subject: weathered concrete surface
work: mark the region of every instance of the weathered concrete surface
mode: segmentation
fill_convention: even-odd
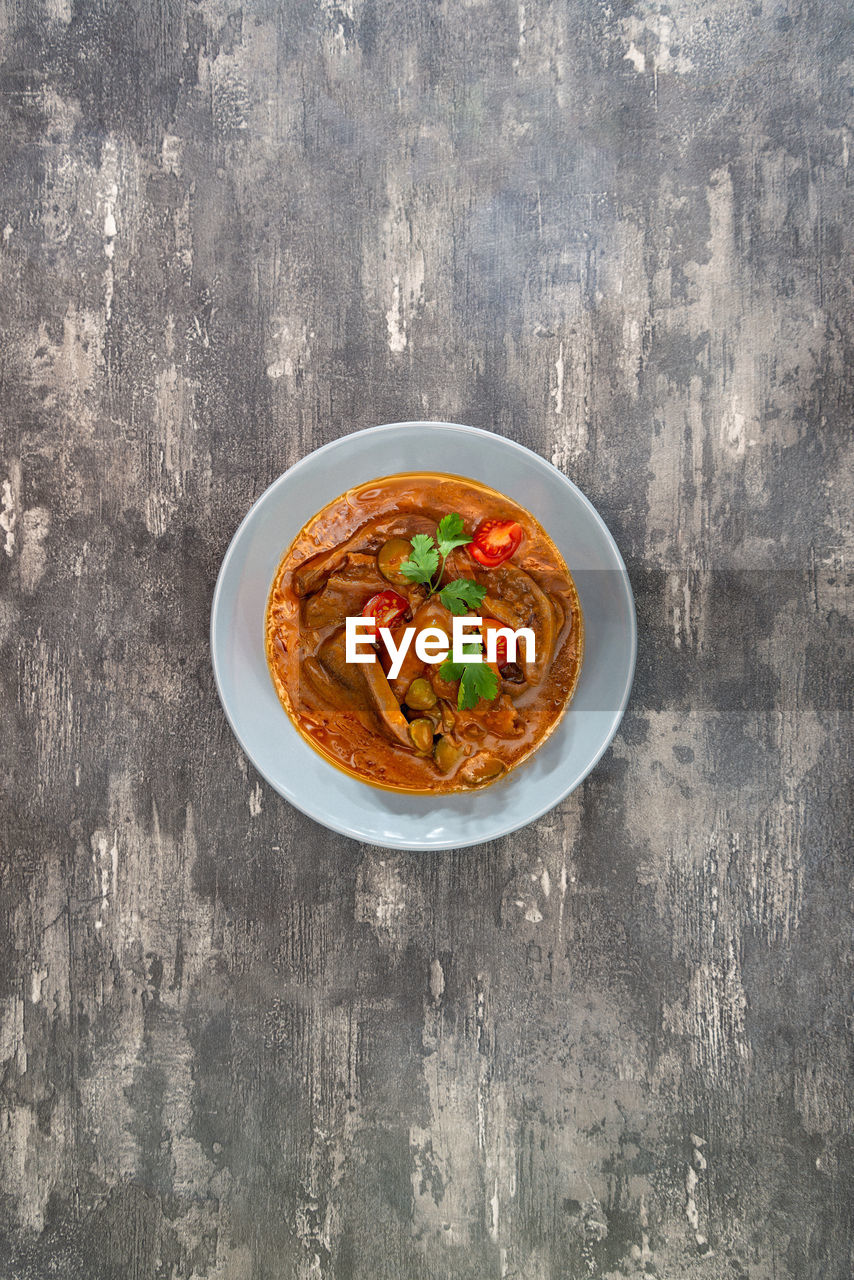
[[[404,1280],[557,1280],[649,1274],[681,1280],[842,1280],[852,1274],[850,661],[851,183],[851,9],[839,0],[594,3],[307,0],[100,5],[87,0],[8,3],[2,37],[0,609],[3,785],[0,1273],[5,1277]],[[425,858],[358,847],[309,823],[268,790],[241,757],[215,698],[205,633],[215,570],[240,516],[277,473],[310,449],[365,424],[421,416],[469,421],[529,443],[573,477],[605,513],[627,557],[638,599],[642,643],[634,701],[613,748],[581,790],[531,830],[486,848]]]

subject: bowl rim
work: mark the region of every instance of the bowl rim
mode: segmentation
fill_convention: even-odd
[[[228,723],[240,747],[256,771],[278,795],[314,822],[359,843],[375,847],[417,852],[437,852],[480,845],[501,839],[534,823],[558,806],[579,786],[595,767],[613,741],[627,707],[636,670],[638,633],[635,601],[627,568],[613,535],[592,502],[574,482],[542,455],[510,438],[482,428],[436,419],[417,419],[382,424],[347,433],[305,454],[277,477],[254,501],[236,528],[221,562],[212,597],[209,630],[210,655],[218,697]],[[307,464],[338,448],[344,441],[375,436],[410,427],[443,427],[459,434],[497,440],[512,450],[527,456],[551,471],[570,487],[604,534],[616,559],[628,606],[630,658],[619,703],[601,745],[582,773],[570,780],[557,796],[531,814],[492,835],[474,840],[433,842],[399,839],[376,844],[332,815],[319,818],[301,804],[297,795],[288,793],[259,766],[236,724],[224,695],[215,636],[219,609],[229,566],[239,544],[243,531],[259,507],[287,482],[293,481]]]

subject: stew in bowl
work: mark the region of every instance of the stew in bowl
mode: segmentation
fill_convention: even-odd
[[[266,610],[266,657],[278,697],[299,733],[328,761],[363,782],[397,791],[426,794],[467,791],[493,783],[530,757],[555,729],[573,697],[583,658],[584,626],[577,590],[562,556],[537,520],[516,502],[481,483],[451,475],[421,472],[390,476],[357,486],[329,503],[307,523],[288,548],[275,575]]]

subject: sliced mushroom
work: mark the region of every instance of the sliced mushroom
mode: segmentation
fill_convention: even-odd
[[[463,764],[460,769],[458,775],[459,780],[471,786],[484,785],[495,780],[507,771],[507,766],[497,755],[485,750],[478,752]]]
[[[302,668],[316,690],[321,696],[335,707],[342,710],[351,710],[354,704],[351,696],[352,692],[340,684],[319,659],[313,656],[307,656],[302,663]]]
[[[400,745],[412,750],[408,724],[393,694],[379,662],[353,664],[346,661],[345,630],[342,626],[323,642],[315,657],[304,658],[303,665],[312,682],[327,700],[340,709],[358,713],[358,718],[364,723],[366,714],[375,731],[377,719],[385,731]]]
[[[376,557],[352,552],[343,565],[329,575],[322,589],[308,598],[303,605],[303,615],[306,625],[311,628],[320,628],[336,623],[343,623],[347,616],[353,616],[360,613],[367,599],[373,594],[386,589],[387,584],[377,568]]]
[[[539,684],[549,666],[553,654],[557,631],[555,614],[549,598],[529,574],[511,563],[506,563],[484,575],[483,580],[490,594],[485,597],[482,607],[484,611],[515,629],[526,625],[534,630],[536,654],[535,661],[521,660],[528,684]]]
[[[378,661],[361,665],[361,670],[375,711],[384,727],[395,741],[409,749],[413,748],[409,730],[409,725]]]
[[[515,662],[508,662],[499,667],[499,674],[504,682],[517,686],[525,683],[525,676],[519,664]]]
[[[325,639],[317,651],[316,658],[329,677],[337,683],[345,692],[360,696],[364,701],[364,693],[359,676],[359,668],[354,664],[348,663],[346,659],[346,641],[345,628],[342,626]]]
[[[443,699],[440,701],[441,723],[442,729],[445,734],[449,734],[453,733],[456,722],[456,713],[453,707],[449,701]],[[453,689],[454,699],[457,692]]]
[[[345,541],[330,549],[319,552],[302,562],[294,572],[292,580],[293,588],[297,595],[304,596],[318,589],[331,574],[343,565],[349,555],[355,552],[376,553],[385,542],[394,537],[411,537],[418,533],[435,534],[436,522],[416,513],[399,512],[393,515],[380,517],[365,523]]]
[[[308,656],[301,662],[301,671],[308,682],[328,706],[351,715],[371,733],[376,733],[376,717],[373,711],[368,705],[364,683],[360,680],[356,686],[343,685],[338,675],[333,674],[316,656]]]
[[[475,710],[459,710],[454,713],[457,732],[468,738],[481,736],[477,726],[481,726],[496,738],[505,739],[520,738],[524,733],[524,723],[511,699],[505,693],[501,693],[494,701],[481,701]]]
[[[433,757],[437,767],[442,773],[449,773],[455,766],[462,755],[463,751],[462,747],[447,734],[438,739],[433,749]]]
[[[518,609],[488,592],[481,602],[480,611],[499,621],[503,627],[512,627],[514,631],[522,625]]]

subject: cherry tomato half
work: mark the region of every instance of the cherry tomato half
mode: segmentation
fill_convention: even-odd
[[[469,553],[482,567],[495,568],[513,555],[519,546],[523,536],[523,529],[516,521],[489,519],[481,523],[476,530],[473,541],[467,545]]]
[[[503,666],[507,664],[508,658],[507,640],[505,636],[499,635],[496,641],[496,655],[495,664],[499,669]],[[485,616],[482,621],[483,623],[483,636],[484,644],[486,644],[488,632],[492,630],[499,630],[505,625],[494,619]]]
[[[404,615],[409,607],[408,600],[393,590],[385,590],[371,597],[362,610],[362,616],[374,618],[378,628],[385,627],[390,627]]]

